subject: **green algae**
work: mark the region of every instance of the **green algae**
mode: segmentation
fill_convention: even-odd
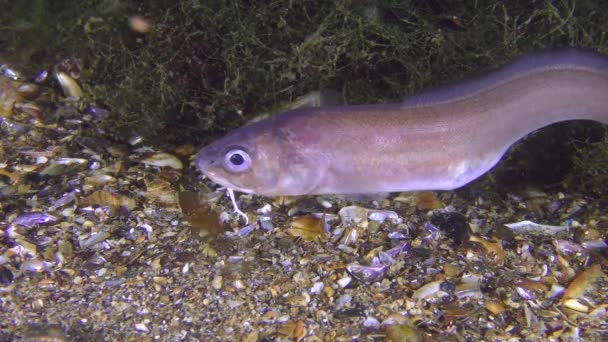
[[[587,144],[579,144],[574,160],[575,169],[573,174],[577,176],[571,182],[573,186],[582,188],[584,191],[599,194],[605,194],[608,190],[608,134],[604,131],[603,138],[590,146]]]

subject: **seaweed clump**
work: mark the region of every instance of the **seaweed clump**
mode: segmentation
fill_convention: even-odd
[[[585,145],[577,150],[576,156],[574,160],[575,170],[574,174],[579,175],[574,181],[573,185],[581,187],[585,192],[589,192],[601,195],[607,193],[608,189],[608,170],[606,166],[608,165],[608,134],[604,133],[603,137],[600,141],[596,142],[591,146]]]

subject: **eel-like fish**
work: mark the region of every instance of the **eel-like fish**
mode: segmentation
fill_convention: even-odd
[[[582,119],[608,123],[608,57],[572,48],[531,55],[481,78],[421,93],[400,103],[368,105],[349,105],[296,109],[233,131],[202,149],[196,157],[196,167],[216,183],[237,191],[271,196],[340,193],[371,193],[422,190],[446,190],[458,188],[479,177],[496,165],[511,145],[533,131],[559,121]]]

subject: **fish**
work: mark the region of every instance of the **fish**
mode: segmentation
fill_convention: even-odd
[[[356,194],[432,190],[451,190],[461,187],[483,175],[495,166],[514,143],[536,130],[557,122],[569,120],[590,120],[608,123],[608,57],[589,51],[570,48],[541,52],[523,57],[511,64],[478,78],[424,91],[397,103],[329,106],[297,108],[237,129],[201,149],[195,157],[195,167],[214,182],[232,191],[269,196],[292,196],[322,194]]]

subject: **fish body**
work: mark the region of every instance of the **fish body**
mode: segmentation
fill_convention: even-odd
[[[512,64],[481,78],[421,93],[400,103],[367,105],[347,105],[296,109],[238,129],[200,150],[196,158],[196,167],[216,183],[238,191],[272,196],[289,195],[392,192],[422,190],[448,190],[460,187],[479,177],[496,165],[511,145],[533,131],[559,121],[582,119],[608,123],[608,58],[594,53],[571,49],[543,53],[523,58]]]

